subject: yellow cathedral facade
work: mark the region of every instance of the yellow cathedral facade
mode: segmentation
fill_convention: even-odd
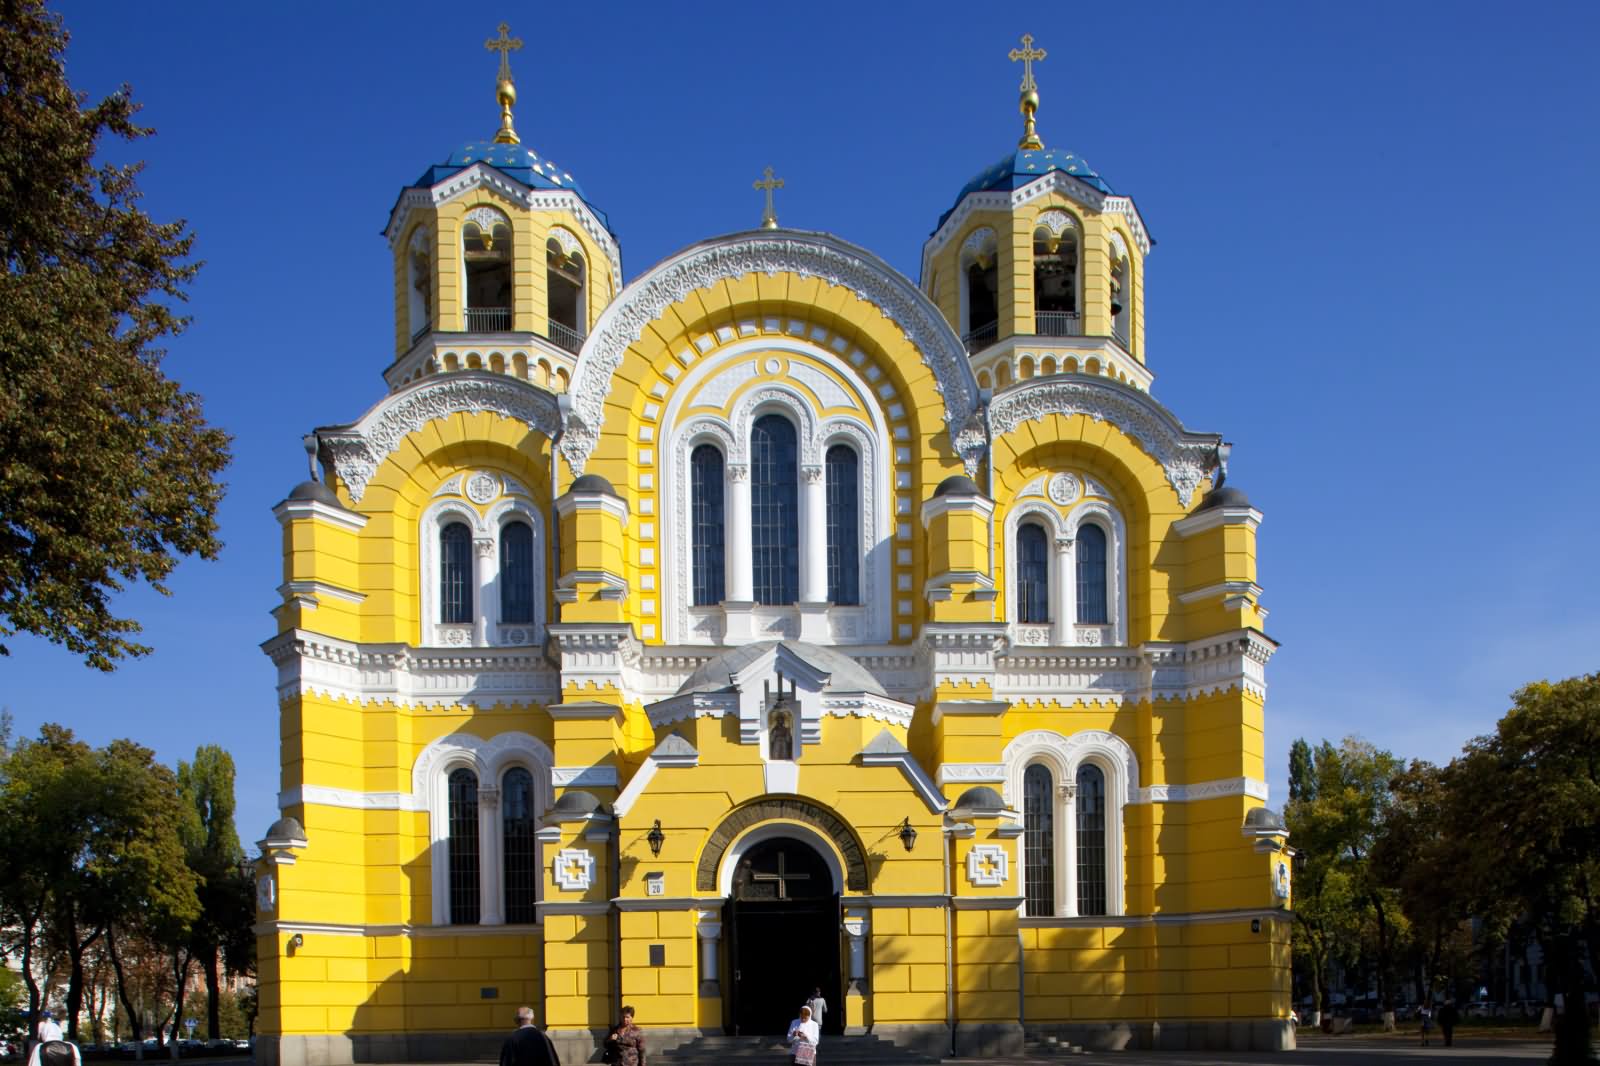
[[[1039,1042],[1109,1047],[1276,1049],[1290,1047],[1288,835],[1265,803],[1264,670],[1272,651],[1255,572],[1259,511],[1224,478],[1228,448],[1219,435],[1188,430],[1155,396],[1145,340],[1147,231],[1133,200],[1037,133],[1033,39],[1022,39],[1022,142],[962,188],[923,246],[919,284],[839,236],[779,226],[768,172],[763,227],[698,241],[625,282],[617,236],[569,173],[519,141],[507,29],[500,27],[499,131],[463,147],[400,192],[384,231],[393,255],[394,355],[381,396],[359,419],[305,437],[314,475],[279,504],[284,572],[271,640],[281,718],[281,817],[260,843],[258,1055],[274,1066],[465,1059],[496,1048],[516,1006],[529,1004],[568,1062],[590,1060],[622,1003],[634,1006],[656,1052],[709,1057],[733,1041],[777,1034],[817,989],[828,1004],[823,1033],[910,1060],[1016,1053]]]

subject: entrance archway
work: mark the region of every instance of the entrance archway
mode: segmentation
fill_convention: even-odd
[[[841,917],[833,870],[813,846],[793,837],[775,836],[753,844],[741,854],[733,873],[725,914],[730,960],[729,1002],[733,1033],[740,1035],[782,1035],[802,1004],[819,987],[829,1007],[823,1021],[824,1032],[842,1032]]]

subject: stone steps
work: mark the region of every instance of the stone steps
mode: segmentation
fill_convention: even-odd
[[[787,1045],[781,1037],[771,1036],[749,1037],[703,1036],[679,1047],[652,1057],[675,1066],[718,1066],[731,1062],[756,1062],[774,1066],[781,1066],[787,1059]],[[831,1066],[928,1066],[940,1060],[895,1045],[873,1034],[852,1036],[825,1035],[819,1047],[819,1062]]]

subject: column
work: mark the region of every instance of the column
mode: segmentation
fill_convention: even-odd
[[[490,645],[489,620],[491,612],[490,598],[495,576],[497,543],[493,538],[476,538],[474,542],[474,572],[476,588],[476,603],[474,631],[474,644],[481,647]],[[498,618],[498,607],[496,603],[493,614]]]
[[[866,911],[848,911],[843,922],[843,928],[848,937],[849,963],[849,980],[845,994],[845,1031],[849,1036],[865,1033],[866,953],[867,934],[870,928],[870,919]]]
[[[726,572],[726,599],[743,605],[753,601],[751,490],[748,464],[730,462],[726,467],[725,500]]]
[[[1053,643],[1059,646],[1075,644],[1075,600],[1076,588],[1073,549],[1074,541],[1072,537],[1058,537],[1054,539],[1055,556],[1052,574],[1054,585],[1053,607],[1054,625]]]
[[[1062,801],[1060,821],[1063,831],[1057,835],[1062,842],[1063,859],[1059,864],[1062,874],[1063,898],[1057,914],[1066,917],[1078,917],[1076,882],[1077,871],[1076,818],[1075,803],[1076,781],[1070,781],[1058,787],[1058,794]]]
[[[480,785],[479,793],[480,925],[499,925],[504,923],[503,909],[500,791],[497,787]]]
[[[800,580],[799,599],[801,603],[824,603],[828,601],[826,506],[826,490],[823,466],[805,466],[801,468],[800,531]]]
[[[719,979],[719,953],[721,928],[720,913],[716,911],[700,911],[696,928],[701,950],[699,996],[708,999],[720,999],[721,995]]]

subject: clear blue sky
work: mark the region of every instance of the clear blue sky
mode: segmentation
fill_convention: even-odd
[[[787,180],[778,205],[785,225],[830,231],[873,250],[915,279],[921,242],[964,182],[1015,144],[1017,70],[1004,56],[1026,30],[1051,54],[1038,70],[1045,144],[1075,150],[1138,204],[1159,245],[1148,262],[1148,337],[1156,394],[1188,425],[1235,441],[1231,478],[1264,510],[1259,571],[1280,651],[1269,668],[1268,747],[1274,806],[1282,801],[1289,741],[1358,733],[1402,755],[1444,760],[1494,723],[1521,682],[1600,670],[1595,447],[1600,224],[1597,46],[1600,6],[1443,3],[1055,5],[759,3],[718,5],[268,5],[67,3],[70,78],[94,95],[129,81],[159,136],[141,145],[147,208],[158,218],[187,217],[207,265],[193,289],[194,321],[165,364],[236,438],[218,563],[185,562],[168,598],[132,591],[118,605],[143,620],[156,653],[104,677],[42,642],[17,638],[0,666],[0,698],[25,734],[58,720],[95,743],[128,734],[174,763],[208,741],[230,748],[239,766],[240,836],[253,842],[276,815],[278,732],[273,668],[256,646],[271,634],[282,557],[271,506],[305,475],[302,432],[356,417],[381,396],[392,344],[390,257],[379,231],[399,190],[462,142],[492,134],[494,58],[482,46],[503,18],[528,44],[515,58],[523,140],[573,173],[619,233],[629,278],[687,243],[756,224],[762,204],[750,184],[769,163]]]

